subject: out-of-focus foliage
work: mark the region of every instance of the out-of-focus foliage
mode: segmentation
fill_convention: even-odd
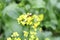
[[[24,27],[21,26],[23,25],[18,24],[17,19],[21,14],[24,14],[30,12],[28,13],[32,13],[32,16],[34,14],[38,15],[39,14],[44,14],[44,18],[40,25],[40,26],[43,30],[43,32],[41,32],[37,31],[37,35],[40,39],[41,40],[47,40],[51,39],[49,40],[60,40],[60,0],[0,0],[0,40],[4,40],[8,37],[14,32],[18,32],[19,33],[21,38],[23,39],[23,35],[22,37],[23,33],[22,34],[23,29],[26,30],[26,28]],[[56,38],[56,36],[57,36],[57,37]],[[48,38],[49,38],[49,39],[48,39]]]

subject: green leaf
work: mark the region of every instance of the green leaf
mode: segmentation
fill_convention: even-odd
[[[6,23],[4,28],[5,32],[5,37],[7,37],[12,36],[10,35],[14,32],[18,32],[20,35],[21,37],[22,33],[22,27],[15,21],[10,21]]]
[[[51,5],[53,6],[57,5],[57,1],[59,0],[50,0]]]
[[[45,2],[42,0],[29,0],[29,1],[32,6],[32,8],[45,8]]]
[[[57,3],[56,7],[59,9],[60,9],[60,3]]]
[[[18,10],[17,12],[18,7],[17,4],[13,3],[9,5],[3,10],[3,15],[7,15],[6,14],[10,17],[14,19],[16,19],[19,15]]]

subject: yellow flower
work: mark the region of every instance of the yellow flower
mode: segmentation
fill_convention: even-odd
[[[28,17],[27,20],[30,21],[34,18],[31,17]]]
[[[34,22],[30,22],[30,25],[34,24],[32,23]]]
[[[22,40],[19,38],[14,38],[14,40]]]
[[[41,14],[39,16],[41,22],[43,20],[44,16],[45,15]]]
[[[49,38],[45,38],[45,40],[51,40]]]
[[[13,40],[10,38],[10,37],[6,39],[8,40]]]
[[[38,29],[40,30],[40,32],[44,31],[41,29],[43,28]]]
[[[30,37],[29,40],[32,40]]]
[[[30,34],[35,35],[36,35],[36,32],[34,32],[30,31]]]
[[[14,38],[14,40],[17,40],[17,38]]]
[[[20,15],[22,16],[19,16],[19,18],[17,18],[18,23],[20,24],[21,21],[24,20],[24,15]]]
[[[37,31],[37,28],[34,28],[34,31]]]
[[[36,21],[40,21],[40,19],[38,15],[33,15],[34,20]]]
[[[26,14],[24,14],[24,20],[26,20],[28,15]]]
[[[24,19],[24,15],[20,15],[19,17],[19,21],[23,20]]]
[[[30,40],[34,40],[36,39],[30,38],[28,39]]]
[[[28,12],[27,15],[32,14]]]
[[[41,19],[38,17],[35,19],[39,22]]]
[[[24,31],[24,36],[27,37],[28,36],[28,32],[26,31]]]
[[[35,39],[35,36],[33,35],[30,36],[32,37],[30,38]]]
[[[27,25],[31,25],[34,24],[30,21],[31,22],[26,22]]]
[[[23,39],[26,40],[28,39]]]
[[[20,35],[16,32],[15,32],[10,36],[15,37],[19,36]]]
[[[36,38],[36,40],[39,40],[39,38]]]
[[[26,22],[27,20],[26,24],[28,25],[32,25],[32,22],[33,18],[31,17],[27,17]]]
[[[21,24],[23,25],[27,24],[23,21],[21,21]]]
[[[37,28],[40,23],[41,22],[36,22],[35,24],[34,22],[33,28]]]
[[[37,15],[33,15],[33,18],[37,18]]]
[[[21,21],[23,19],[21,18],[17,18],[17,21]]]
[[[37,28],[37,27],[40,23],[40,21],[42,21],[44,16],[42,15],[44,14],[36,15],[31,15],[31,13],[27,13],[27,14],[20,15],[19,18],[17,18],[19,25],[21,23],[23,25],[27,24],[28,25],[33,25],[33,28]]]
[[[17,40],[21,40],[21,38],[17,38]]]
[[[24,13],[23,15],[20,15],[19,18],[24,18],[25,17]]]
[[[20,24],[20,20],[21,19],[17,18],[18,24]]]

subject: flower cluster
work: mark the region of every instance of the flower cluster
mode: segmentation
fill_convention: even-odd
[[[10,36],[12,37],[8,37],[7,40],[21,40],[21,38],[19,38],[19,34],[16,32],[15,32]]]
[[[28,25],[32,26],[32,28],[36,29],[40,24],[44,17],[44,15],[43,14],[35,15],[36,14],[32,15],[32,13],[26,13],[28,14],[23,14],[18,17],[20,18],[17,18],[18,23],[24,25],[22,26]]]
[[[28,33],[29,34],[27,31],[23,31],[24,35],[24,37],[28,37]]]
[[[36,15],[35,13],[33,16],[32,13],[23,14],[19,16],[17,19],[18,23],[21,24],[22,26],[29,26],[25,28],[27,29],[26,31],[25,30],[23,30],[23,33],[24,34],[23,37],[24,37],[24,40],[39,40],[39,38],[36,35],[37,35],[37,31],[36,30],[37,30],[37,28],[40,24],[44,17],[44,16],[43,14]],[[10,37],[9,38],[7,38],[7,40],[22,40],[18,37],[20,35],[16,32],[13,33],[11,36],[11,38]],[[39,28],[40,33],[42,31],[42,28]],[[47,37],[45,40],[49,40]],[[27,30],[29,30],[27,31]],[[27,28],[28,28],[28,29]],[[32,29],[32,30],[31,30]]]
[[[19,25],[21,23],[23,25],[31,25],[32,24],[32,20],[33,20],[32,16],[28,13],[29,14],[24,14],[19,16],[19,18],[17,18]]]
[[[40,25],[41,22],[43,20],[44,16],[43,14],[36,15],[36,14],[33,15],[32,13],[23,14],[18,17],[17,20],[19,24],[21,24],[22,26],[28,26],[28,31],[23,31],[23,34],[24,34],[24,40],[39,40],[39,38],[36,36],[37,33],[36,30],[37,30],[37,28]],[[39,29],[40,32],[42,31],[42,28]],[[29,29],[32,29],[32,30]],[[27,28],[27,27],[26,27]],[[33,31],[32,31],[33,30]]]
[[[32,31],[30,31],[30,36],[29,40],[38,40],[40,39],[36,36],[36,32]]]
[[[33,31],[30,31],[30,33],[26,31],[23,31],[24,34],[24,36],[25,37],[24,40],[39,40],[39,38],[36,36],[36,32]],[[28,37],[29,37],[29,38]],[[27,39],[28,38],[28,39]]]

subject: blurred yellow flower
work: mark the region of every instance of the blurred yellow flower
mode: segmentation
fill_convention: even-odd
[[[30,25],[34,24],[32,23],[34,22],[30,22]]]
[[[21,40],[21,38],[17,38],[17,40]]]
[[[20,35],[16,32],[15,32],[10,36],[15,37],[19,36]]]
[[[17,38],[14,38],[14,40],[17,40]]]
[[[39,24],[40,26],[40,22],[36,22],[35,24],[34,22],[33,28],[37,28],[38,26]]]
[[[19,18],[24,18],[25,17],[24,13],[23,15],[20,15]]]
[[[51,40],[49,38],[45,38],[45,40]]]
[[[31,17],[36,18],[38,17],[38,15],[34,15]]]
[[[14,40],[21,40],[21,38],[17,37],[19,38],[14,38]]]
[[[28,17],[27,20],[28,21],[32,21],[33,18],[32,17]]]
[[[41,14],[39,16],[41,22],[43,20],[44,16],[45,15]]]
[[[35,35],[31,35],[31,38],[34,39],[35,39]]]
[[[36,19],[39,23],[40,19],[38,16]]]
[[[26,21],[27,25],[32,25],[32,22],[33,18],[31,17],[27,17],[27,23]]]
[[[32,25],[32,22],[31,21],[27,21],[26,24],[28,25]]]
[[[30,31],[30,34],[35,35],[36,35],[36,32],[34,32]]]
[[[20,20],[21,19],[17,18],[18,24],[20,24]]]
[[[23,31],[25,37],[29,36],[28,35],[28,32],[27,31]]]
[[[10,38],[10,37],[6,39],[8,40],[13,40]]]
[[[21,21],[21,24],[23,25],[27,24],[23,21]]]
[[[43,31],[41,27],[39,30],[41,33]]]
[[[36,38],[36,40],[39,40],[39,38]]]
[[[29,40],[32,40],[30,37]]]
[[[25,23],[27,25],[33,26],[33,28],[37,28],[38,26],[39,24],[40,26],[40,23],[43,19],[44,15],[43,14],[37,15],[36,14],[32,15],[30,14],[32,13],[26,13],[28,14],[23,14],[18,17],[20,18],[17,18],[19,25],[21,23],[24,27]]]
[[[26,40],[28,39],[23,39]]]

